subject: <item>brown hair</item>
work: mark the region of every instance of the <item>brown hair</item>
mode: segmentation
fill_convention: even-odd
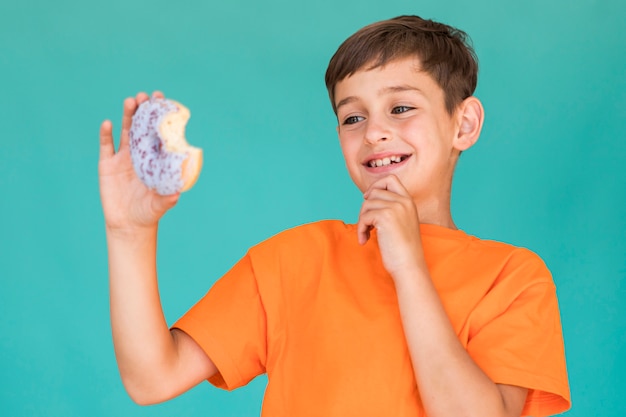
[[[344,41],[330,60],[326,73],[325,80],[333,109],[336,113],[334,90],[337,83],[368,65],[367,70],[381,67],[391,61],[413,55],[420,60],[421,70],[432,76],[444,92],[446,109],[450,115],[462,101],[473,94],[477,84],[478,62],[470,40],[466,33],[450,26],[415,16],[401,16],[374,23],[364,27]]]

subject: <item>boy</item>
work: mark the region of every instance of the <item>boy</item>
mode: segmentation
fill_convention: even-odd
[[[137,105],[149,98],[144,93],[125,101],[120,149],[114,152],[110,121],[101,126],[100,183],[109,250],[113,339],[122,379],[131,397],[141,405],[170,399],[206,379],[218,386],[232,390],[266,371],[269,381],[263,404],[263,416],[490,416],[551,415],[569,408],[569,395],[557,301],[553,281],[543,262],[530,251],[469,236],[455,227],[449,210],[452,176],[459,154],[476,143],[483,123],[483,107],[473,95],[477,78],[477,63],[462,31],[414,16],[403,16],[367,26],[345,41],[332,58],[326,74],[327,87],[338,121],[337,129],[348,172],[364,196],[357,225],[324,220],[285,231],[252,248],[171,330],[164,320],[158,294],[155,257],[158,219],[177,202],[178,195],[162,197],[146,189],[134,175],[128,153],[128,128]]]

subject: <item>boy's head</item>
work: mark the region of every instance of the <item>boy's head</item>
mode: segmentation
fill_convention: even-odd
[[[416,204],[420,213],[420,221],[451,224],[440,219],[449,217],[449,208],[452,178],[459,154],[473,145],[478,139],[484,118],[482,104],[473,94],[477,81],[477,61],[464,33],[448,26],[412,16],[403,16],[364,27],[345,41],[331,59],[326,75],[326,83],[338,123],[337,132],[348,171],[353,181],[363,193],[374,184],[392,175],[397,178]]]
[[[444,91],[446,109],[450,115],[462,101],[473,94],[477,83],[478,64],[476,56],[465,33],[447,25],[423,19],[417,16],[400,16],[392,19],[374,23],[363,28],[351,36],[341,45],[332,58],[327,69],[325,80],[333,109],[336,113],[335,88],[338,82],[360,70],[380,67],[392,61],[409,57],[416,57],[421,64],[421,70],[430,75]]]

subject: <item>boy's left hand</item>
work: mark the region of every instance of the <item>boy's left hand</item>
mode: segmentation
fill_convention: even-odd
[[[415,203],[406,189],[395,175],[390,175],[374,182],[364,194],[364,201],[360,213],[357,228],[358,239],[360,244],[365,244],[369,238],[371,228],[377,229],[378,243],[384,265],[387,271],[394,277],[399,273],[410,268],[418,268],[423,266],[424,259],[420,233],[418,212]]]

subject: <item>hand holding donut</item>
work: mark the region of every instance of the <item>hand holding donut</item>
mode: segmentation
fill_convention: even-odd
[[[139,178],[134,170],[131,157],[129,132],[132,124],[132,119],[139,105],[149,100],[148,94],[140,93],[136,97],[125,99],[124,104],[120,143],[119,148],[116,153],[112,133],[112,124],[109,120],[105,120],[100,127],[100,143],[99,178],[101,198],[107,229],[112,232],[133,233],[140,229],[155,227],[160,219],[166,211],[175,205],[179,197],[178,193],[164,196],[147,187]],[[163,98],[163,93],[155,92],[153,98]]]

